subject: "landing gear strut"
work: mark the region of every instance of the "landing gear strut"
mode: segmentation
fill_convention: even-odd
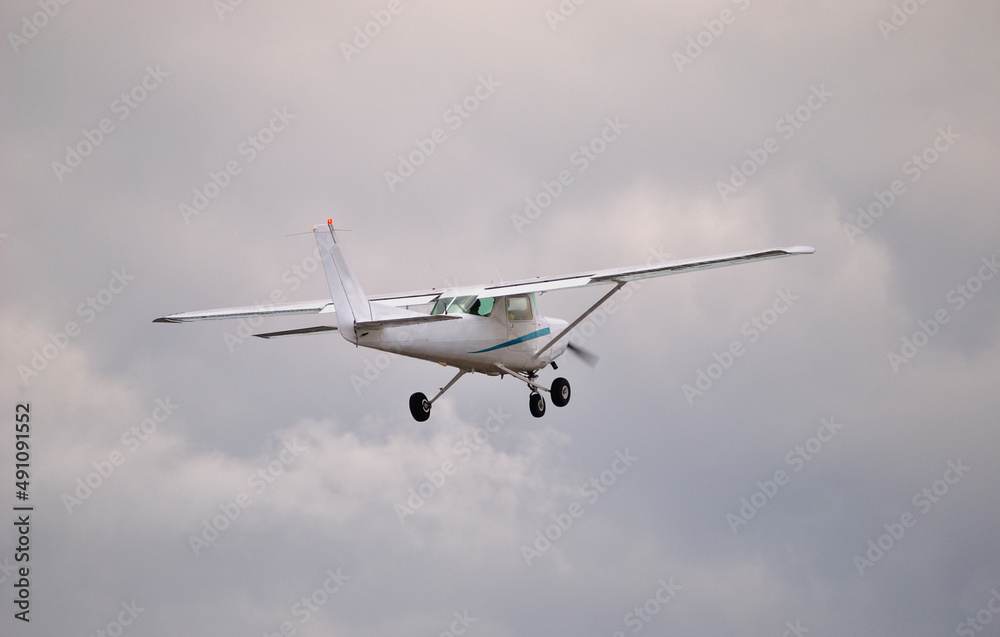
[[[443,394],[462,376],[468,372],[465,370],[461,370],[432,398],[428,400],[425,394],[418,392],[411,395],[409,401],[409,408],[414,419],[418,422],[423,422],[429,419],[432,404]]]

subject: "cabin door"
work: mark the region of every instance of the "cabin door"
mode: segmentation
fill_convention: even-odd
[[[519,352],[534,352],[538,346],[537,335],[538,326],[534,295],[528,294],[505,297],[509,350]]]

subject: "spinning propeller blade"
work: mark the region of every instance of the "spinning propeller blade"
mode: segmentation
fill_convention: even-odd
[[[590,351],[585,349],[570,342],[567,345],[567,349],[582,359],[589,367],[594,368],[599,360],[599,356]]]

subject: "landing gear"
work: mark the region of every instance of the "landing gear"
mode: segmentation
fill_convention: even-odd
[[[564,407],[569,403],[571,392],[569,383],[565,378],[559,377],[553,381],[551,388],[552,402],[558,407]]]
[[[532,415],[538,419],[545,414],[545,401],[539,391],[551,392],[553,403],[558,407],[562,407],[568,404],[571,392],[569,383],[565,378],[557,377],[550,388],[536,382],[537,374],[531,371],[524,374],[516,372],[501,364],[498,363],[494,365],[502,372],[520,380],[529,386],[531,392],[529,399],[529,407]]]
[[[544,398],[537,392],[533,391],[529,397],[529,408],[532,416],[539,418],[545,415],[546,405]]]
[[[427,399],[426,395],[420,392],[413,393],[409,400],[409,406],[411,414],[416,421],[421,422],[428,420],[431,409],[431,402]]]
[[[546,413],[546,402],[541,392],[551,392],[553,403],[558,407],[566,406],[570,399],[571,392],[569,383],[565,378],[559,377],[554,379],[551,388],[545,386],[537,382],[537,375],[533,370],[523,374],[515,372],[500,364],[495,364],[499,370],[516,378],[527,384],[531,392],[529,398],[529,407],[531,415],[536,418],[541,418]],[[428,421],[433,403],[445,393],[457,380],[470,371],[460,369],[456,375],[432,398],[428,399],[424,393],[418,392],[411,395],[409,401],[409,406],[412,417],[418,422]]]

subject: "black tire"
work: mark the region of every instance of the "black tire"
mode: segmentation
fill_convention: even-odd
[[[551,389],[552,403],[558,407],[564,407],[570,402],[571,392],[569,383],[565,378],[559,377],[553,381]]]
[[[411,414],[416,421],[421,422],[428,420],[431,409],[431,404],[424,393],[418,392],[411,395],[409,402],[409,406]]]
[[[529,408],[532,416],[539,418],[544,416],[546,407],[544,399],[538,392],[532,392],[529,397]]]

